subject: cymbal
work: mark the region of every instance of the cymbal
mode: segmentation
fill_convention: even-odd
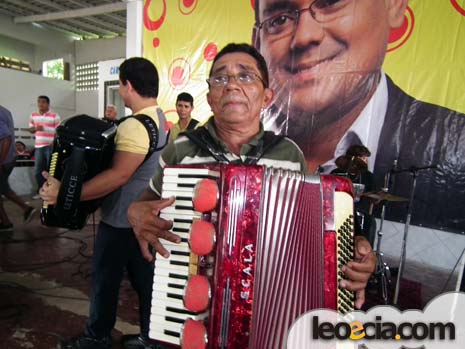
[[[389,193],[382,191],[378,191],[380,192],[368,192],[361,194],[361,197],[365,197],[376,201],[381,201],[400,202],[407,202],[408,200],[407,198],[399,196],[396,196]]]

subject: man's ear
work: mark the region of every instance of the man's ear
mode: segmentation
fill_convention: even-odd
[[[409,0],[388,0],[388,13],[389,23],[391,28],[397,28],[401,26],[403,24],[405,12],[407,7],[408,1]]]
[[[260,41],[259,30],[257,26],[255,24],[252,30],[252,44],[256,49],[260,51]]]
[[[274,97],[274,93],[273,89],[269,88],[265,88],[264,94],[264,98],[262,108],[267,108],[272,102]]]

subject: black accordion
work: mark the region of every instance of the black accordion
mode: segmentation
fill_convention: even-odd
[[[43,224],[48,226],[61,227],[75,230],[82,229],[86,223],[88,216],[98,208],[102,199],[91,200],[80,202],[82,184],[111,166],[114,150],[114,139],[117,127],[105,121],[86,115],[77,115],[64,120],[57,128],[49,170],[50,175],[61,181],[61,185],[56,205],[43,205],[41,212],[41,219]]]

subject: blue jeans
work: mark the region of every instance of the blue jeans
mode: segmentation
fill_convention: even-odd
[[[140,252],[139,245],[131,228],[116,228],[100,221],[92,261],[92,291],[90,309],[90,315],[86,326],[85,335],[99,339],[110,338],[116,319],[119,291],[124,272],[126,269],[130,283],[137,293],[139,300],[139,313],[141,334],[148,337],[150,317],[152,288],[154,268],[152,263],[146,261]]]
[[[51,157],[52,150],[52,146],[43,146],[45,147],[35,148],[34,154],[35,160],[35,176],[38,187],[38,191],[40,189],[45,181],[42,175],[42,171],[49,171],[49,165]]]

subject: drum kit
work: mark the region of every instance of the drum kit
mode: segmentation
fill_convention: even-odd
[[[376,205],[381,205],[381,209],[379,227],[376,233],[376,247],[375,251],[377,258],[377,263],[375,271],[371,280],[371,283],[377,286],[379,294],[384,303],[385,304],[389,304],[389,289],[392,283],[391,278],[391,270],[387,263],[384,260],[384,256],[381,250],[381,245],[383,234],[383,226],[385,217],[386,205],[390,203],[404,203],[410,201],[406,198],[390,194],[384,187],[383,190],[375,192],[368,192],[360,194],[360,198],[367,198],[370,202],[368,215],[373,217],[373,210]],[[373,246],[375,241],[373,237],[373,241],[369,241]],[[362,221],[362,228],[364,223],[363,221]]]
[[[373,209],[375,205],[381,205],[380,221],[380,225],[376,235],[377,240],[376,245],[377,264],[373,278],[374,283],[379,286],[380,294],[384,304],[389,304],[389,288],[391,284],[391,270],[383,258],[383,254],[381,251],[381,244],[383,233],[383,226],[385,217],[386,205],[390,203],[407,203],[407,210],[403,235],[401,253],[397,275],[396,284],[392,304],[397,307],[401,280],[406,260],[406,251],[408,234],[413,207],[413,202],[415,193],[417,177],[420,171],[434,169],[438,167],[435,165],[420,167],[413,166],[405,169],[397,169],[397,161],[394,161],[393,169],[386,173],[384,187],[381,191],[375,192],[368,192],[360,194],[360,198],[367,198],[370,202],[369,215],[373,215]],[[394,195],[388,192],[391,182],[391,176],[403,172],[407,172],[411,174],[412,178],[409,198]],[[370,241],[373,245],[375,241]]]

